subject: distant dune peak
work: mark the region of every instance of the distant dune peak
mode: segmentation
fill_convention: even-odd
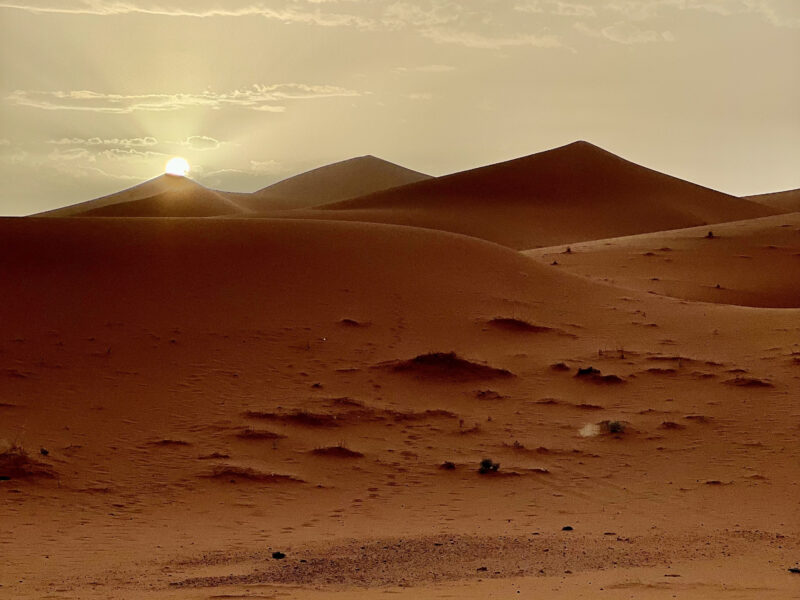
[[[58,217],[201,217],[233,215],[244,212],[241,207],[220,192],[214,191],[183,175],[164,173],[154,178],[122,191],[71,206],[42,213],[37,216]]]
[[[762,205],[735,197],[662,173],[630,161],[585,140],[579,140],[560,147],[505,161],[362,196],[354,199],[317,206],[318,212],[310,212],[308,217],[321,218],[318,213],[328,213],[333,218],[391,223],[441,229],[485,239],[518,249],[618,236],[766,216],[776,212]]]
[[[244,204],[254,212],[305,208],[318,205],[347,200],[429,179],[430,176],[401,166],[369,154],[351,158],[316,168],[278,182],[255,192],[247,199],[243,200]]]

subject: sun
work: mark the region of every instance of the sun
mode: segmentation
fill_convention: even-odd
[[[165,168],[165,172],[170,175],[185,177],[190,170],[190,166],[187,160],[181,157],[174,157],[168,161]]]

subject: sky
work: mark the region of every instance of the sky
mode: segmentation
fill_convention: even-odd
[[[370,154],[435,176],[531,154],[584,139],[635,162],[731,194],[742,195],[800,188],[800,0],[152,0],[0,0],[0,215],[25,215],[109,194],[160,175],[171,156],[184,156],[192,166],[190,176],[206,186],[233,191],[254,191],[286,177],[339,160]]]

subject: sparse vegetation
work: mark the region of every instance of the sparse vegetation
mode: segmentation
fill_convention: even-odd
[[[311,451],[313,455],[337,458],[359,458],[364,456],[363,453],[349,449],[341,441],[338,445],[334,446],[316,448]]]
[[[515,376],[507,370],[493,367],[464,359],[453,352],[445,353],[437,352],[417,356],[410,360],[398,361],[393,361],[379,365],[398,373],[409,373],[419,377],[463,380],[501,378],[510,378]]]
[[[296,426],[315,427],[337,427],[340,425],[337,415],[324,413],[314,413],[304,410],[296,410],[291,412],[281,413],[254,411],[251,410],[244,413],[245,417],[251,419],[257,419],[273,421]]]
[[[223,464],[214,467],[207,476],[213,479],[227,481],[234,483],[237,481],[248,481],[277,484],[288,483],[304,483],[303,480],[290,475],[280,474],[258,470],[253,468],[227,464]]]
[[[499,470],[500,464],[492,461],[493,460],[489,458],[485,458],[480,462],[479,469],[479,474],[486,474],[495,473]]]
[[[10,444],[0,445],[0,480],[8,481],[13,479],[40,478],[51,478],[55,477],[54,471],[46,464],[30,456],[29,454],[21,444],[15,442]]]
[[[552,331],[552,328],[544,326],[535,325],[527,321],[521,319],[504,317],[498,317],[489,321],[488,324],[495,328],[513,332],[532,333],[540,333]]]
[[[606,426],[609,433],[612,434],[620,434],[624,433],[626,428],[624,423],[619,421],[609,421]]]
[[[249,440],[278,440],[286,437],[285,435],[266,430],[257,430],[246,428],[237,433],[238,438]]]

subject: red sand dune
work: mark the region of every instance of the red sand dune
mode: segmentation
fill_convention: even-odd
[[[240,214],[244,212],[242,208],[230,198],[238,195],[208,189],[192,180],[184,177],[165,174],[123,191],[78,204],[41,213],[35,216],[58,217],[85,216],[104,217],[202,217]]]
[[[430,179],[430,176],[408,169],[373,156],[368,155],[330,164],[289,178],[257,191],[252,194],[242,198],[242,204],[255,211],[295,209],[350,199],[371,193]]]
[[[25,599],[60,595],[81,598],[287,597],[306,598],[461,597],[694,597],[789,598],[798,584],[787,568],[798,565],[796,380],[800,354],[798,309],[776,310],[689,302],[591,282],[497,245],[444,232],[360,223],[251,219],[40,219],[0,219],[0,392],[0,438],[19,444],[0,445],[0,465],[34,465],[53,477],[33,477],[16,468],[0,482],[0,595]],[[419,357],[468,358],[467,373],[417,377],[385,367]],[[626,382],[602,386],[574,375],[590,368]],[[491,321],[526,323],[551,330],[537,333],[488,325]],[[499,465],[498,477],[479,475],[478,464],[487,457]],[[364,455],[357,459],[313,450],[344,447]],[[509,371],[514,377],[493,377],[473,364]]]
[[[567,146],[502,163],[438,178],[429,177],[368,155],[310,171],[251,194],[238,194],[209,190],[189,180],[164,176],[121,193],[43,214],[47,216],[258,216],[262,217],[372,222],[415,226],[459,233],[522,249],[766,216],[781,210],[730,196],[636,165],[588,143],[579,141]],[[367,192],[367,196],[327,203]]]
[[[785,191],[758,195],[748,196],[744,199],[759,203],[784,212],[789,212],[800,211],[800,189],[794,189]]]
[[[554,268],[612,284],[616,286],[697,301],[747,306],[781,308],[800,308],[800,212],[708,226],[572,244],[567,254],[565,245],[535,250],[524,253],[548,264],[558,262]]]
[[[684,227],[764,216],[777,213],[775,209],[708,189],[634,164],[586,142],[577,142],[570,145],[510,161],[424,181],[355,199],[319,207],[324,211],[298,212],[295,216],[411,225],[461,233],[520,249]]]

